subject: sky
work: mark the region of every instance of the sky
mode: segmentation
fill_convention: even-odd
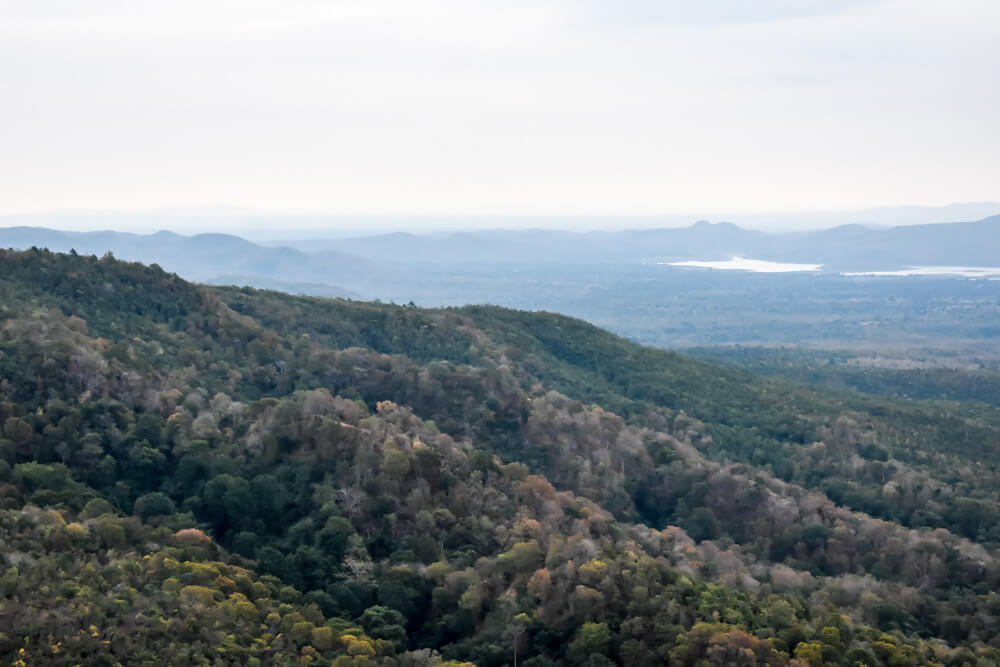
[[[355,216],[615,216],[764,214],[1000,200],[1000,38],[1000,4],[994,0],[525,0],[87,0],[0,0],[0,213],[85,209],[230,206],[269,212]]]

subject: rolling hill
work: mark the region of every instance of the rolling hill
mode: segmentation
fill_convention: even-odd
[[[34,251],[0,253],[0,418],[0,515],[6,572],[0,578],[0,650],[5,660],[55,664],[214,660],[227,664],[436,664],[453,659],[487,665],[520,664],[987,664],[996,660],[998,493],[1000,410],[980,404],[896,401],[766,379],[638,345],[566,316],[483,307],[435,310],[194,285],[160,269],[112,259]]]

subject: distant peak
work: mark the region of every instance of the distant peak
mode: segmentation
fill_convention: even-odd
[[[735,223],[724,221],[715,223],[705,220],[699,220],[692,225],[691,228],[696,229],[737,229],[739,228]]]

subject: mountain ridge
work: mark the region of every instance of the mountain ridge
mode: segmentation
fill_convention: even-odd
[[[311,281],[324,272],[322,266],[310,266],[309,257],[319,252],[340,252],[335,256],[340,262],[357,264],[364,260],[378,264],[430,264],[562,262],[576,263],[633,262],[654,257],[677,259],[727,259],[735,255],[771,260],[825,264],[828,270],[884,270],[922,264],[987,266],[1000,245],[1000,214],[971,222],[938,223],[880,228],[851,224],[815,231],[779,233],[756,232],[727,222],[712,223],[702,220],[687,227],[638,229],[613,232],[570,232],[554,230],[493,230],[420,234],[400,232],[331,240],[282,241],[263,246],[230,234],[199,234],[188,236],[160,231],[155,236],[112,232],[67,232],[44,228],[22,227],[0,228],[0,246],[22,248],[40,245],[64,251],[76,243],[80,252],[99,254],[109,250],[131,260],[157,261],[156,252],[166,253],[167,249],[150,247],[147,241],[168,239],[188,253],[205,243],[253,254],[262,261],[285,254],[283,268],[297,272],[312,271]],[[193,280],[210,278],[200,266],[182,266]],[[163,262],[181,266],[177,257],[165,257]]]

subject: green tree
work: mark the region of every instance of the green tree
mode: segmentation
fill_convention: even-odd
[[[610,650],[611,632],[607,623],[584,623],[580,627],[575,636],[567,648],[567,657],[576,664],[585,664],[592,655],[607,658]]]

